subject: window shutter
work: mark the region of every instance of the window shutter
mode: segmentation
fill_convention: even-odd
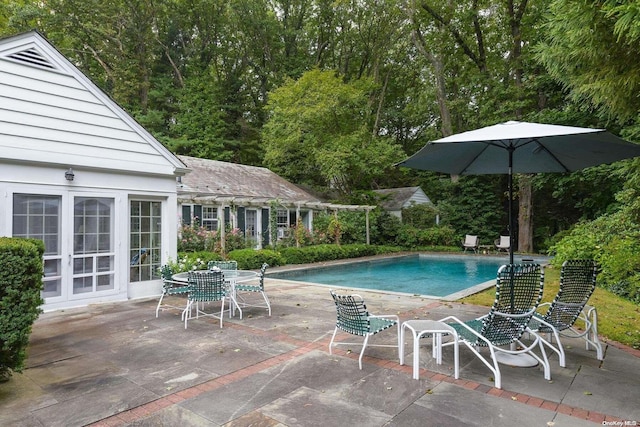
[[[237,221],[238,227],[243,233],[246,231],[246,227],[245,208],[243,207],[238,207],[237,212]]]
[[[268,209],[262,209],[262,225],[261,223],[262,229],[262,245],[264,246],[268,246],[269,244],[270,238],[269,234],[270,210]]]
[[[191,206],[189,205],[182,205],[182,224],[187,225],[191,225]]]
[[[202,205],[194,205],[194,214],[193,214],[196,219],[196,223],[200,225],[202,224]]]

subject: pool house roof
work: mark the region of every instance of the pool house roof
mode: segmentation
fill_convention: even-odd
[[[358,205],[348,205],[327,203],[312,195],[266,168],[179,155],[179,159],[193,171],[179,180],[177,185],[178,199],[180,203],[188,203],[248,206],[268,206],[273,200],[283,207],[304,208],[315,210],[371,210],[376,206]]]

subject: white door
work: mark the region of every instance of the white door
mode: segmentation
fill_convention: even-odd
[[[257,210],[253,209],[245,209],[245,238],[247,242],[251,242],[256,248],[258,245],[258,237],[257,232],[258,228],[257,215]]]
[[[32,194],[15,192],[13,196],[13,204],[12,233],[14,237],[28,237],[42,240],[45,244],[43,289],[42,296],[50,303],[91,297],[95,294],[113,293],[115,287],[114,198],[104,197],[89,197],[75,193],[53,194]]]
[[[73,220],[72,233],[72,247],[69,256],[71,267],[71,299],[84,298],[89,294],[101,293],[115,290],[115,253],[114,230],[114,198],[84,196],[74,195],[72,199],[72,216]]]

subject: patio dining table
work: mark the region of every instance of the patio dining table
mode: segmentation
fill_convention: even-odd
[[[236,284],[250,281],[257,278],[259,276],[259,272],[248,270],[229,270],[224,269],[220,270],[223,274],[225,282],[229,285],[231,298],[232,302],[231,307],[233,315],[235,315],[236,307],[240,314],[240,319],[242,319],[242,310],[236,299]],[[188,272],[180,272],[182,273],[177,273],[172,276],[173,280],[188,283]],[[214,270],[197,270],[194,272],[205,272],[212,271]]]

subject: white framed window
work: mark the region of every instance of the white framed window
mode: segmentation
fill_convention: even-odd
[[[130,281],[134,282],[139,281],[155,280],[159,278],[159,269],[161,266],[161,255],[162,241],[161,237],[162,229],[162,203],[158,201],[153,201],[131,200],[130,206]]]
[[[202,206],[202,218],[201,225],[208,230],[213,231],[218,230],[218,211],[217,207],[211,206]]]
[[[287,229],[289,228],[289,215],[288,210],[284,209],[278,209],[276,217],[277,227],[277,239],[281,239],[285,237]]]

